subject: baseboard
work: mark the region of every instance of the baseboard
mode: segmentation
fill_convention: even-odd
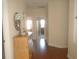
[[[68,55],[67,53],[67,58],[70,59],[69,53]]]
[[[72,57],[68,52],[67,58],[68,56],[68,59],[78,59],[76,58],[73,56]]]
[[[74,59],[68,54],[67,58],[68,56],[68,59]]]
[[[62,45],[61,46],[59,45],[48,43],[49,46],[60,48],[68,48],[66,46]]]

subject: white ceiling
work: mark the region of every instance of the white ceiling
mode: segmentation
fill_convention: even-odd
[[[27,6],[28,7],[46,7],[48,3],[48,0],[26,0]]]

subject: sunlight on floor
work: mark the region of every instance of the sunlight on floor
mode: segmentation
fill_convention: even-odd
[[[29,39],[29,48],[33,49],[31,48],[33,48],[33,43],[32,39]]]
[[[45,40],[46,39],[42,38],[40,40],[40,48],[43,49],[45,48]]]

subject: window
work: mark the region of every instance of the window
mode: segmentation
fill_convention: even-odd
[[[27,30],[31,30],[32,28],[32,20],[29,16],[26,21],[26,28]]]
[[[44,28],[45,26],[45,21],[46,20],[42,19],[40,21],[41,28]]]

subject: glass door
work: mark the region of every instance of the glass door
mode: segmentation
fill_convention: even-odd
[[[27,17],[26,21],[25,22],[26,30],[30,40],[31,39],[32,39],[33,32],[32,31],[33,26],[33,22],[31,17]]]
[[[42,38],[45,39],[45,32],[46,26],[46,22],[44,17],[38,17],[32,18],[34,17],[28,17],[26,21],[26,26],[27,32],[30,38],[34,40],[38,40]]]

